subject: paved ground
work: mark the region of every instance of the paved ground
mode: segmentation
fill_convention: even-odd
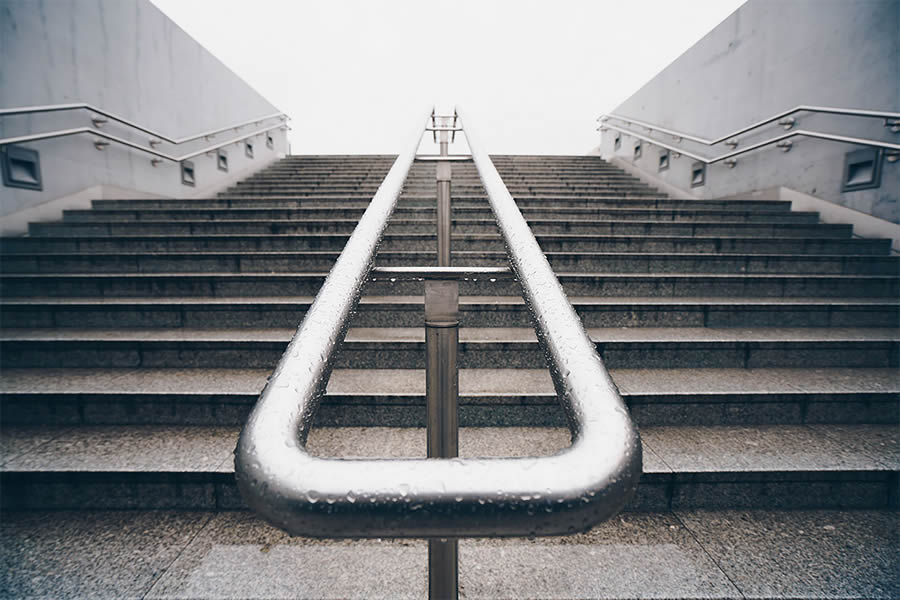
[[[900,594],[900,517],[893,511],[697,511],[625,514],[584,534],[562,538],[462,541],[460,548],[461,598],[656,598],[673,596],[703,598],[816,598],[820,597],[897,598]],[[0,598],[418,598],[425,597],[426,545],[422,540],[318,541],[289,537],[245,512],[92,511],[84,512],[8,512],[2,515]]]

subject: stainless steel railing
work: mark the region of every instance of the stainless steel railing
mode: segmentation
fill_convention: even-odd
[[[600,123],[599,130],[606,128],[614,130],[680,154],[706,164],[712,164],[725,161],[732,161],[738,156],[774,144],[786,149],[790,149],[790,139],[796,137],[807,137],[843,143],[867,146],[896,152],[900,151],[900,144],[867,138],[861,138],[808,130],[791,130],[797,121],[790,115],[800,112],[806,112],[883,119],[885,126],[894,130],[900,126],[900,113],[888,111],[879,111],[800,105],[772,116],[718,138],[710,139],[689,134],[616,114],[605,114],[597,119]],[[712,157],[702,156],[661,140],[609,122],[611,120],[616,120],[629,125],[648,129],[647,133],[656,132],[671,136],[678,142],[685,140],[708,146],[712,146],[724,143],[734,150]],[[737,137],[769,124],[777,122],[785,128],[787,132],[739,149],[735,149],[739,144]]]
[[[34,114],[85,109],[103,116],[93,118],[94,127],[80,127],[28,134],[0,139],[0,145],[15,144],[82,134],[87,134],[146,153],[161,159],[177,162],[189,159],[279,128],[286,128],[287,115],[283,113],[275,113],[236,123],[220,128],[180,138],[173,138],[88,104],[83,103],[10,108],[0,109],[0,117],[27,114]],[[173,154],[157,150],[155,146],[164,142],[174,145],[178,145],[201,139],[209,139],[223,132],[240,129],[248,125],[258,124],[277,118],[278,123],[271,124],[198,149],[181,154]],[[147,146],[100,130],[99,126],[109,120],[115,121],[135,130],[153,136],[147,142]],[[99,149],[107,142],[95,142]]]
[[[517,458],[390,459],[344,459],[312,457],[304,445],[338,350],[373,263],[376,249],[395,205],[424,130],[422,126],[407,151],[399,156],[364,214],[263,391],[241,433],[235,454],[237,484],[247,504],[271,523],[291,533],[322,538],[512,536],[564,534],[584,530],[619,511],[636,490],[642,466],[640,440],[623,401],[525,221],[489,159],[466,132],[470,149],[508,249],[511,268],[520,282],[541,346],[547,356],[558,397],[567,415],[572,433],[572,446],[552,456]]]
[[[151,129],[142,126],[136,123],[87,103],[69,103],[52,105],[6,108],[0,109],[0,117],[5,116],[67,111],[83,109],[120,123],[138,131],[148,134],[159,140],[177,145],[202,138],[209,138],[226,131],[233,130],[252,124],[260,125],[263,121],[276,118],[282,121],[287,120],[287,115],[283,113],[272,113],[216,129],[179,138],[173,138]],[[101,120],[94,118],[94,122],[97,126]]]

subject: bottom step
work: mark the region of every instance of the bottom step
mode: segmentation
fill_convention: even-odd
[[[897,506],[900,436],[895,425],[777,425],[748,427],[641,427],[644,471],[637,494],[628,506],[628,510],[759,509],[879,509]],[[0,434],[5,461],[0,469],[0,509],[237,509],[245,507],[235,486],[232,453],[238,436],[238,428],[169,426],[99,427],[5,427]],[[312,455],[351,457],[425,457],[425,428],[329,427],[312,429],[307,445]],[[567,429],[548,427],[460,428],[460,455],[464,457],[549,455],[568,447],[569,435]]]
[[[584,534],[529,540],[461,540],[459,554],[460,597],[469,599],[522,598],[900,598],[900,517],[891,511],[678,511],[622,514]],[[8,513],[0,522],[0,550],[4,567],[0,581],[0,598],[290,599],[339,598],[419,599],[426,597],[426,543],[421,540],[322,541],[290,537],[244,512],[116,511]]]

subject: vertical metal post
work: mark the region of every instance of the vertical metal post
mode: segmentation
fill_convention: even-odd
[[[427,450],[427,457],[450,458],[458,456],[458,370],[457,361],[459,326],[458,293],[458,281],[427,281],[425,285],[426,368]],[[458,541],[454,539],[430,539],[428,546],[428,571],[429,599],[434,600],[456,600],[458,596]],[[438,161],[437,166],[437,220],[438,266],[450,266],[450,232],[451,228],[450,189],[451,170],[449,161]],[[448,156],[448,132],[440,131],[440,155]]]
[[[427,457],[452,458],[458,456],[458,368],[457,361],[459,326],[458,301],[458,281],[434,281],[426,280],[425,286],[426,362]],[[430,539],[428,545],[429,599],[434,600],[455,600],[458,596],[458,543],[456,539]]]
[[[447,161],[438,161],[436,167],[437,193],[437,238],[438,266],[451,266],[451,223],[452,219],[450,202],[451,180],[451,163]],[[440,131],[440,156],[448,156],[448,131]],[[442,119],[442,126],[447,126],[449,119]]]
[[[439,161],[436,168],[437,172],[437,250],[438,266],[451,266],[451,223],[452,219],[450,202],[451,174],[451,165],[449,161]]]

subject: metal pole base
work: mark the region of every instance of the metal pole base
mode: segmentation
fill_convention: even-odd
[[[431,538],[428,542],[428,570],[429,600],[456,600],[458,596],[458,541],[454,539],[440,540]]]

